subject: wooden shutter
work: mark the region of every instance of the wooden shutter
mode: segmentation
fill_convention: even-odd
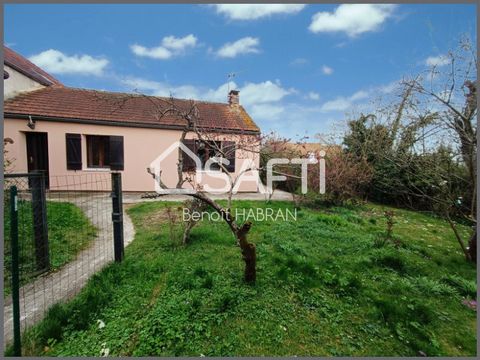
[[[196,164],[194,160],[189,155],[182,151],[183,162],[182,167],[182,171],[186,172],[187,171],[195,171],[196,169]],[[189,140],[185,139],[184,141],[183,139],[183,144],[189,148],[195,155],[196,153],[196,144],[195,140]]]
[[[66,150],[67,166],[67,170],[82,170],[82,163],[81,140],[81,134],[72,134],[66,133]]]
[[[222,149],[227,158],[230,162],[226,167],[226,169],[230,172],[235,172],[235,163],[236,155],[235,142],[228,141],[224,141],[222,144]]]
[[[124,149],[123,136],[110,136],[109,151],[109,156],[110,166],[111,170],[124,170]]]

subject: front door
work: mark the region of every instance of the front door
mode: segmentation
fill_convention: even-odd
[[[28,132],[26,133],[27,151],[27,156],[28,172],[39,170],[43,171],[46,176],[46,187],[49,188],[49,176],[48,145],[48,140],[47,133]]]

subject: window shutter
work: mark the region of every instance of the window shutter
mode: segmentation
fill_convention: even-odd
[[[187,171],[195,171],[196,169],[196,164],[194,160],[187,154],[182,150],[183,163],[182,166],[182,171],[186,172]],[[196,151],[195,140],[189,140],[185,139],[187,140],[183,140],[183,144],[195,154],[196,154]]]
[[[66,133],[66,150],[67,166],[67,170],[82,170],[82,163],[81,140],[81,134],[70,134]]]
[[[222,143],[222,149],[227,159],[231,162],[226,167],[226,169],[230,172],[235,172],[235,163],[236,155],[235,142],[227,141],[226,141]]]
[[[124,149],[123,136],[110,136],[109,153],[110,166],[111,170],[124,170]]]

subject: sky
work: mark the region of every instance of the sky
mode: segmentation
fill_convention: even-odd
[[[328,133],[342,127],[350,115],[369,109],[370,104],[381,96],[394,96],[395,85],[403,78],[421,72],[431,65],[446,66],[445,57],[449,50],[455,48],[461,36],[468,34],[476,45],[476,4],[413,4],[391,5],[381,4],[325,5],[317,4],[167,5],[163,4],[139,5],[25,5],[15,4],[4,7],[4,43],[53,75],[68,86],[111,91],[131,92],[219,102],[226,102],[229,89],[239,89],[241,103],[264,132],[274,131],[291,139]]]

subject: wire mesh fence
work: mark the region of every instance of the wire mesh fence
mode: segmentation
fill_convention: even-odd
[[[22,333],[43,318],[48,309],[57,302],[68,300],[80,291],[90,277],[114,259],[120,260],[123,255],[123,239],[120,175],[107,172],[91,173],[49,177],[49,186],[47,190],[44,175],[40,173],[20,174],[5,174],[4,186],[4,346],[18,340],[13,329]],[[118,251],[114,252],[114,238],[118,239],[115,245]],[[116,209],[112,209],[112,199]],[[114,231],[114,221],[116,221],[116,230]]]

